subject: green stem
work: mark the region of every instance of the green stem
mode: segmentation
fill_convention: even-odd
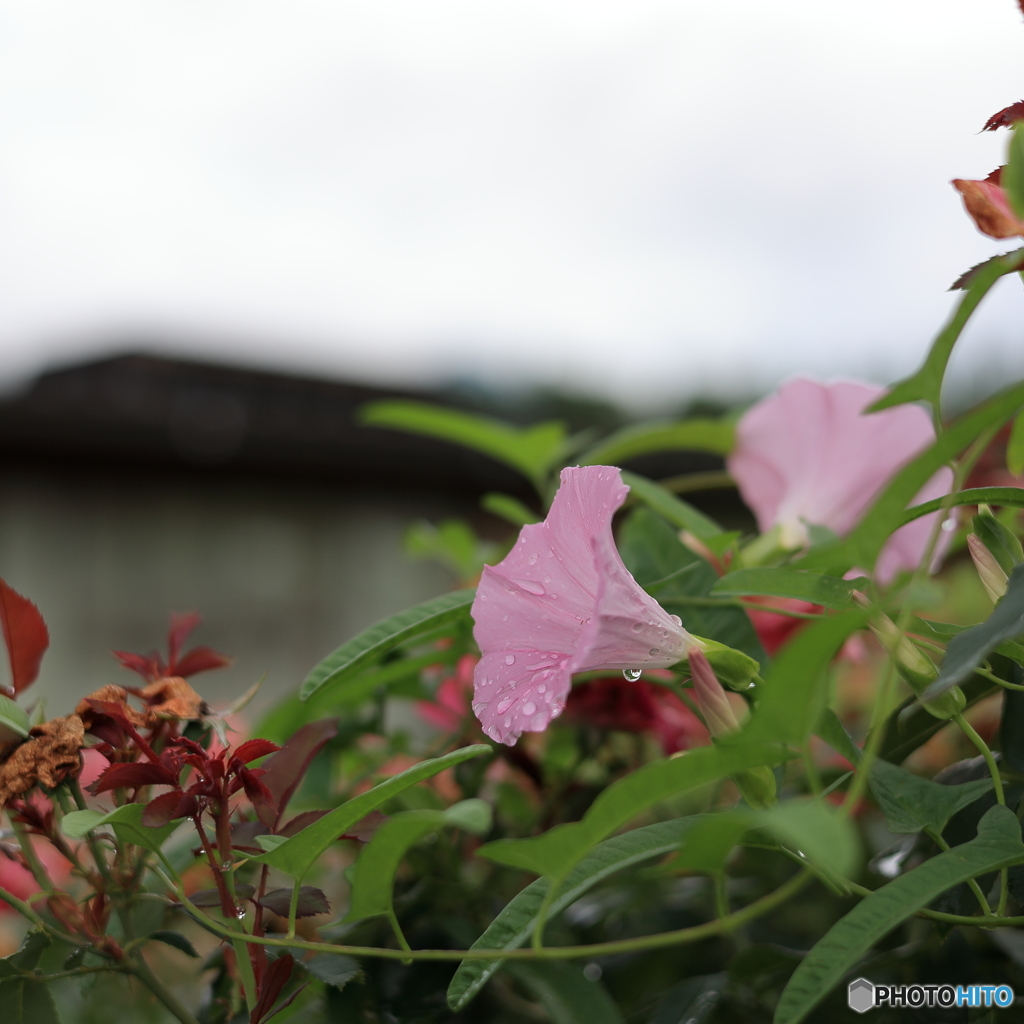
[[[962,714],[954,715],[953,720],[964,734],[981,753],[985,761],[993,781],[997,802],[1005,807],[1005,797],[1000,772],[990,748],[965,719]]]
[[[724,921],[729,917],[729,904],[726,879],[724,871],[718,871],[712,876],[714,891],[716,912],[718,919]]]
[[[393,931],[398,942],[401,948],[406,951],[411,951],[411,948],[404,934],[393,908],[390,908],[387,915]]]
[[[379,947],[347,946],[295,939],[240,935],[231,931],[212,919],[204,916],[182,893],[176,891],[176,896],[191,915],[202,921],[206,927],[228,939],[239,938],[249,942],[267,946],[296,948],[321,953],[336,953],[396,960],[448,961],[475,960],[568,960],[670,947],[675,945],[697,941],[732,930],[767,913],[793,896],[811,880],[812,876],[807,870],[798,873],[773,892],[724,918],[695,926],[648,936],[587,945],[535,948],[450,950],[442,949],[398,950]],[[978,919],[964,919],[976,924]]]
[[[50,892],[54,891],[54,885],[34,848],[29,835],[25,830],[24,826],[15,821],[13,816],[9,815],[10,823],[15,834],[28,867],[35,881],[44,892]]]
[[[552,902],[558,887],[552,879],[548,879],[548,887],[538,911],[533,930],[531,943],[534,950],[540,953],[543,949],[543,934]]]
[[[153,972],[140,953],[125,969],[134,976],[151,991],[158,1001],[182,1024],[199,1024],[196,1018],[159,979]]]
[[[803,762],[811,791],[816,797],[820,797],[822,793],[822,786],[820,774],[817,765],[814,760],[809,741],[804,747],[802,753]]]

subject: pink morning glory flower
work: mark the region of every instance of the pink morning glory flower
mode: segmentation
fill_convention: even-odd
[[[809,525],[825,526],[841,537],[853,528],[892,476],[936,439],[928,413],[916,405],[905,405],[865,415],[862,411],[883,393],[883,388],[850,380],[824,384],[805,379],[794,379],[745,412],[737,427],[737,444],[727,463],[746,504],[753,510],[762,533],[776,529],[780,546],[793,551],[809,544]],[[885,584],[900,570],[915,568],[923,553],[937,513],[920,518],[896,531],[882,550],[876,566],[876,577]],[[947,494],[953,480],[950,469],[938,471],[915,498],[915,504]]]
[[[563,469],[560,486],[544,523],[525,526],[511,552],[498,566],[485,566],[473,605],[474,636],[483,654],[475,669],[473,709],[489,738],[512,745],[524,731],[540,732],[564,709],[573,673],[594,670],[621,670],[668,667],[685,658],[695,639],[635,582],[617,552],[611,530],[612,517],[629,492],[617,469],[603,465]]]

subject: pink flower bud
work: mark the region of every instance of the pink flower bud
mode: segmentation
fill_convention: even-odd
[[[981,581],[990,599],[995,603],[999,601],[1006,592],[1008,578],[996,559],[976,534],[972,533],[967,538],[968,547]]]
[[[736,731],[739,724],[725,691],[719,682],[704,653],[699,648],[693,647],[688,654],[694,694],[711,735],[717,737]]]
[[[952,184],[962,196],[966,210],[980,232],[992,238],[1001,239],[1024,235],[1024,224],[1011,208],[1008,198],[1000,183],[1002,168],[998,168],[983,180],[954,179]]]

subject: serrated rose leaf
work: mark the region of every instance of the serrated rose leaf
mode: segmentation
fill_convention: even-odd
[[[256,738],[247,741],[239,745],[235,750],[233,756],[244,764],[248,764],[257,759],[276,752],[283,748],[266,739]]]
[[[298,729],[286,743],[264,765],[265,773],[262,780],[272,794],[282,814],[290,799],[313,760],[327,742],[337,734],[338,718],[328,718],[309,723]]]
[[[90,787],[90,791],[96,794],[115,789],[128,787],[135,788],[148,785],[167,785],[176,786],[178,781],[174,774],[161,765],[144,762],[138,763],[110,765]]]

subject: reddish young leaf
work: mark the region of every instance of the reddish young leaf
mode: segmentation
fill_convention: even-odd
[[[176,819],[190,816],[196,813],[198,809],[198,804],[194,796],[191,796],[178,789],[157,797],[146,805],[142,818],[142,824],[149,827],[160,827]]]
[[[220,668],[228,667],[233,663],[233,659],[208,647],[202,646],[191,650],[180,659],[173,663],[173,674],[182,677],[188,677],[197,673]]]
[[[181,675],[176,669],[179,653],[186,640],[202,621],[202,617],[197,613],[171,613],[168,635],[168,667],[173,675]]]
[[[122,666],[141,675],[148,683],[161,678],[166,674],[163,662],[155,651],[145,655],[115,650],[111,653],[120,661]]]
[[[288,803],[313,760],[327,742],[337,734],[338,719],[331,718],[308,723],[297,730],[281,749],[264,764],[265,773],[262,780],[273,795],[282,814]]]
[[[250,1015],[250,1024],[259,1024],[270,1016],[275,1002],[290,978],[294,963],[293,957],[287,953],[271,962],[261,980],[258,1000]]]
[[[252,804],[260,820],[271,829],[276,822],[278,817],[278,809],[270,792],[256,773],[242,766],[237,772],[247,797]]]
[[[1024,99],[1008,106],[999,111],[988,119],[983,127],[982,131],[994,131],[1001,127],[1011,127],[1017,121],[1024,120]]]
[[[339,838],[346,839],[352,839],[366,843],[370,841],[376,832],[385,822],[389,820],[389,816],[378,810],[374,810],[350,827],[346,833]]]
[[[34,604],[8,586],[6,582],[0,579],[0,622],[10,661],[12,685],[15,693],[20,693],[34,682],[38,675],[42,657],[49,644],[49,634],[41,614]]]
[[[177,778],[160,764],[141,762],[135,763],[110,765],[88,789],[95,794],[115,789],[128,787],[135,788],[148,785],[166,785],[177,786]]]
[[[330,904],[325,893],[316,887],[305,885],[300,888],[296,918],[301,918],[330,912]],[[281,917],[287,918],[289,914],[292,892],[290,887],[272,890],[259,900],[259,904]]]
[[[239,745],[235,750],[233,756],[244,764],[248,764],[254,760],[281,750],[279,746],[268,740],[259,738],[249,740]]]
[[[326,810],[312,810],[300,813],[277,830],[276,834],[287,837],[291,837],[330,812]]]

